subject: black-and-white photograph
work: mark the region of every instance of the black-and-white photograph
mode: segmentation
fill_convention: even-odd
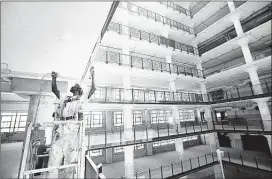
[[[271,116],[272,110],[271,47],[271,33],[272,5],[271,1],[226,1],[222,0],[214,1],[203,0],[195,1],[75,1],[55,1],[1,1],[1,134],[0,179],[202,179],[272,179]]]

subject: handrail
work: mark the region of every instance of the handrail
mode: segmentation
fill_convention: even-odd
[[[104,50],[99,51],[106,54],[105,59],[100,57],[99,55],[96,60],[97,61],[105,61],[105,63],[113,63],[117,64],[121,66],[124,65],[129,66],[132,68],[134,67],[144,69],[148,69],[154,71],[168,72],[170,73],[183,74],[198,77],[202,77],[203,79],[203,73],[202,71],[197,69],[198,68],[193,68],[180,65],[181,64],[163,62],[161,61],[144,58],[138,56],[123,54],[122,53],[105,50]],[[123,56],[131,57],[130,58],[129,64],[124,64],[122,59],[120,58]],[[159,63],[159,67],[157,69],[156,67]]]
[[[120,7],[130,11],[131,12],[138,13],[140,15],[146,16],[148,18],[152,18],[153,20],[163,22],[163,24],[168,24],[171,28],[172,26],[178,29],[182,30],[191,34],[195,35],[194,30],[194,29],[179,22],[173,20],[166,17],[153,12],[141,7],[128,2],[126,2],[126,5],[123,1],[119,6]],[[132,9],[134,8],[132,7],[136,7],[137,9],[136,11]],[[145,12],[147,13],[144,13]]]
[[[131,37],[137,38],[141,40],[145,40],[150,42],[157,43],[158,45],[162,44],[163,45],[169,46],[175,49],[180,49],[178,50],[185,51],[199,56],[198,49],[192,46],[170,39],[151,33],[147,32],[134,28],[128,26],[113,22],[112,21],[109,25],[108,30],[110,30],[116,32],[120,34],[128,35],[131,39]],[[129,30],[129,34],[127,34],[122,31],[122,27],[127,27]]]
[[[216,152],[212,152],[210,153],[206,153],[197,157],[186,159],[188,160],[182,160],[178,162],[173,163],[164,165],[159,166],[161,167],[149,168],[148,170],[144,170],[137,172],[136,171],[133,175],[121,177],[121,179],[128,178],[132,178],[136,177],[136,179],[141,175],[149,175],[149,178],[152,178],[151,173],[151,171],[156,171],[157,169],[158,173],[154,176],[156,176],[163,179],[164,178],[169,178],[178,174],[184,173],[184,172],[188,171],[201,167],[206,166],[210,166],[210,164],[218,164],[218,157]],[[189,170],[184,170],[184,166],[183,166],[185,162],[189,162],[190,163],[190,167]],[[181,172],[174,174],[174,166],[175,166],[179,167]],[[198,164],[197,166],[193,166],[192,163],[193,159],[198,159]],[[200,158],[203,158],[201,157],[205,157],[206,161],[205,160],[204,165],[200,165]],[[242,157],[246,155],[239,154],[240,158],[241,161],[243,166],[247,166],[248,165],[244,165]],[[163,168],[166,168],[168,173],[168,175],[166,176],[164,175]],[[259,168],[258,165],[256,158],[261,158],[259,157],[254,156],[255,158],[256,169],[257,168]],[[210,154],[212,158],[212,161],[208,161],[207,158]],[[228,158],[232,152],[231,152],[224,152],[228,154]],[[262,158],[267,161],[271,161],[271,159],[268,159]],[[237,164],[237,162],[229,161],[229,162]],[[223,162],[228,160],[223,158]],[[170,172],[172,169],[172,173]],[[170,173],[170,177],[169,175]]]
[[[158,1],[159,3],[168,6],[166,7],[170,7],[174,10],[180,11],[179,12],[184,14],[188,16],[191,16],[191,12],[183,7],[174,3],[170,1]]]

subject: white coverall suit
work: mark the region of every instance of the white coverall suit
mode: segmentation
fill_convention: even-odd
[[[65,96],[60,100],[59,109],[55,114],[59,120],[67,120],[67,123],[59,125],[56,132],[58,136],[54,139],[49,152],[49,158],[48,167],[58,166],[70,164],[77,163],[79,145],[79,124],[73,123],[71,121],[78,121],[78,114],[81,113],[82,115],[82,108],[80,99],[76,99],[74,96],[70,97]],[[73,176],[78,171],[73,167],[63,169],[57,170],[59,169],[49,171],[47,177],[48,179],[55,178],[73,178]],[[59,177],[60,170],[62,174]]]

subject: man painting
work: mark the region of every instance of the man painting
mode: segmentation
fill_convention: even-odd
[[[73,123],[73,121],[79,121],[83,120],[82,101],[83,90],[79,84],[75,84],[75,85],[71,87],[70,91],[74,96],[61,95],[57,87],[56,81],[57,75],[56,71],[51,73],[52,79],[52,91],[60,101],[55,113],[53,115],[56,121],[57,120],[70,121],[66,123],[61,125],[60,125],[54,130],[56,135],[52,143],[49,153],[49,158],[48,167],[59,166],[63,164],[65,165],[75,163],[77,162],[78,154],[78,147],[80,146],[79,141],[79,126],[77,123]],[[93,95],[95,91],[94,74],[94,69],[95,68],[91,67],[90,72],[90,78],[92,81],[92,85],[87,97],[89,99]],[[75,171],[77,171],[72,168],[68,168],[64,170],[62,177],[67,178],[72,178]],[[58,170],[53,170],[48,172],[48,178],[59,178],[58,174]]]

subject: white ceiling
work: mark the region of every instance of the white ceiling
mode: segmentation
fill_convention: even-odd
[[[61,76],[80,78],[86,66],[87,62],[104,24],[112,2],[2,2],[1,11],[1,55],[2,63],[7,63],[12,71],[16,71],[34,73],[49,73],[53,70],[59,72]]]

